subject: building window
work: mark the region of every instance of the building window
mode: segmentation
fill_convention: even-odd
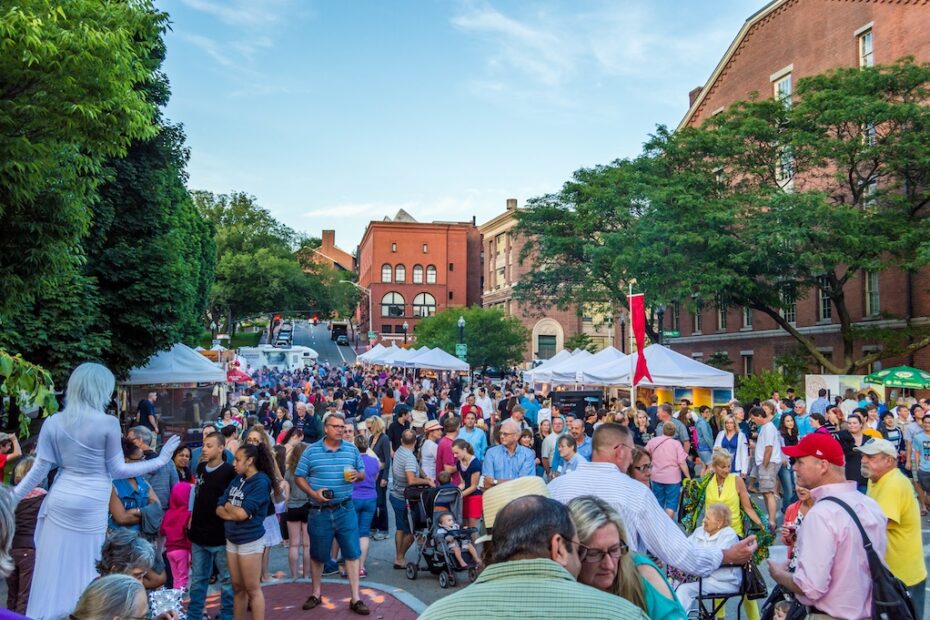
[[[391,249],[392,253],[396,253],[397,251],[397,245],[396,243],[392,243],[391,245]]]
[[[449,291],[448,292],[448,298],[449,300],[453,300],[454,295],[452,290],[451,290]]]
[[[437,271],[435,265],[428,265],[426,269],[426,284],[436,284],[437,278]]]
[[[672,305],[671,328],[672,331],[680,331],[680,304],[676,302]]]
[[[497,269],[496,274],[496,288],[498,289],[502,288],[505,284],[506,280],[505,273],[505,268],[501,268]]]
[[[449,263],[448,271],[451,272],[455,271],[454,270],[454,263]]]
[[[832,301],[829,296],[828,291],[828,282],[826,277],[821,277],[818,289],[819,294],[818,295],[818,321],[832,321]]]
[[[717,311],[717,330],[726,332],[727,328],[727,305],[719,305]]]
[[[873,50],[873,34],[871,29],[870,29],[858,35],[859,61],[859,67],[870,67],[874,65]]]
[[[428,253],[428,244],[424,243],[423,245],[422,243],[422,251],[424,254]]]
[[[753,310],[749,307],[743,307],[742,312],[742,322],[743,328],[751,329],[753,324]]]
[[[506,233],[500,233],[495,236],[495,241],[494,243],[496,252],[500,253],[504,252],[505,248]]]
[[[700,309],[695,309],[693,316],[693,328],[692,333],[697,334],[702,333],[702,317]]]
[[[385,334],[391,334],[393,326],[388,324],[385,324],[381,326],[381,332]]]
[[[743,375],[748,376],[754,374],[753,365],[753,355],[749,354],[742,355],[743,369]]]
[[[786,107],[791,107],[792,101],[791,97],[792,93],[792,77],[791,73],[787,73],[774,81],[774,98],[778,101],[782,102]]]
[[[413,313],[414,317],[426,317],[434,315],[437,307],[435,298],[433,295],[424,292],[415,296],[413,300]]]
[[[395,269],[395,281],[399,283],[405,282],[406,277],[406,273],[405,266],[401,264],[398,264]]]
[[[548,359],[553,357],[556,353],[556,347],[557,345],[556,336],[552,335],[537,335],[537,359]]]
[[[381,274],[381,283],[392,283],[392,278],[393,270],[391,265],[386,263],[387,264],[383,264]]]
[[[775,173],[776,181],[782,189],[789,190],[793,189],[793,179],[795,172],[795,161],[793,156],[793,152],[790,147],[785,146],[780,148],[777,161]]]
[[[403,317],[405,313],[404,308],[405,302],[403,296],[396,292],[388,292],[382,297],[381,304],[381,317]]]
[[[414,265],[412,272],[412,282],[416,284],[423,284],[423,267],[420,265]]]
[[[864,277],[865,291],[865,314],[869,317],[877,317],[880,313],[880,295],[879,272],[875,271],[865,271]]]
[[[782,308],[780,309],[780,313],[787,322],[793,324],[796,322],[796,300],[794,294],[788,291],[783,291],[781,295],[782,299]]]

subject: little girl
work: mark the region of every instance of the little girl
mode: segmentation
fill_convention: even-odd
[[[463,558],[462,548],[467,549],[473,562],[477,565],[480,561],[477,551],[471,541],[469,534],[461,531],[461,527],[455,521],[452,512],[443,512],[438,515],[438,526],[435,532],[435,538],[438,540],[445,540],[460,566],[466,566],[467,564]]]
[[[171,570],[174,588],[187,588],[189,571],[191,562],[191,542],[187,536],[187,528],[191,514],[189,503],[192,487],[191,483],[179,482],[172,488],[169,501],[169,507],[165,512],[160,531],[161,536],[165,537],[165,546],[166,554]]]

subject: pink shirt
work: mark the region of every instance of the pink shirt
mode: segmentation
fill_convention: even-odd
[[[652,439],[646,444],[645,448],[652,456],[652,481],[664,484],[671,484],[680,483],[682,479],[682,472],[679,465],[685,462],[687,456],[680,441],[673,437],[663,435]]]
[[[454,467],[456,464],[456,460],[452,451],[452,444],[454,440],[446,436],[439,441],[438,446],[436,460],[436,469],[437,477],[446,465]],[[457,485],[461,482],[461,476],[457,471],[453,471],[451,479],[452,484]]]
[[[872,584],[867,558],[858,529],[843,508],[832,502],[819,500],[826,496],[834,496],[848,504],[858,517],[880,559],[885,556],[887,520],[876,502],[858,491],[853,481],[823,485],[810,491],[815,502],[798,529],[795,551],[797,567],[793,580],[803,593],[798,598],[804,604],[813,606],[822,612],[838,618],[857,620],[870,618]]]

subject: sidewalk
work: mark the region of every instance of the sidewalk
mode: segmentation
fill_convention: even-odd
[[[296,618],[358,619],[364,617],[349,611],[350,591],[348,581],[337,579],[323,579],[322,604],[313,610],[305,611],[300,607],[311,593],[311,585],[307,583],[283,583],[263,586],[266,605],[266,620],[272,620]],[[381,619],[414,620],[427,606],[403,589],[363,581],[361,585],[362,598],[371,611],[370,618]],[[208,597],[206,606],[209,614],[214,618],[220,611],[219,593],[215,592]]]

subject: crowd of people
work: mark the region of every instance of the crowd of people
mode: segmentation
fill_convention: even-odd
[[[763,561],[777,537],[789,548],[787,563],[770,562],[769,573],[787,594],[786,603],[807,606],[814,617],[867,618],[871,602],[870,570],[854,524],[830,496],[850,504],[892,573],[904,583],[921,618],[926,575],[920,529],[930,490],[930,418],[927,401],[881,403],[872,395],[849,394],[831,403],[824,392],[809,407],[790,393],[757,403],[716,407],[611,399],[600,407],[561,409],[514,377],[461,381],[455,376],[415,377],[404,371],[322,365],[291,372],[255,369],[253,386],[235,394],[190,446],[164,436],[153,393],[139,404],[126,428],[104,410],[114,388],[112,374],[100,365],[84,363],[70,377],[64,411],[45,421],[32,455],[26,455],[14,436],[0,436],[0,464],[14,462],[15,535],[9,537],[13,565],[0,564],[8,575],[9,609],[32,618],[99,618],[85,611],[118,591],[131,610],[110,617],[140,617],[143,594],[164,587],[182,590],[188,618],[206,618],[205,601],[211,582],[221,590],[220,619],[265,617],[264,586],[277,580],[268,567],[270,550],[286,541],[290,578],[309,585],[304,611],[323,603],[324,575],[341,574],[350,583],[350,611],[368,615],[360,587],[371,542],[389,539],[393,520],[394,568],[406,570],[415,536],[407,490],[418,486],[457,489],[462,498],[461,514],[442,513],[436,521],[444,538],[466,528],[474,534],[453,544],[455,561],[482,569],[477,582],[429,607],[425,618],[475,617],[521,606],[570,617],[679,619],[700,603],[699,592],[733,596],[751,619],[760,617],[756,602],[744,597],[743,566]]]

